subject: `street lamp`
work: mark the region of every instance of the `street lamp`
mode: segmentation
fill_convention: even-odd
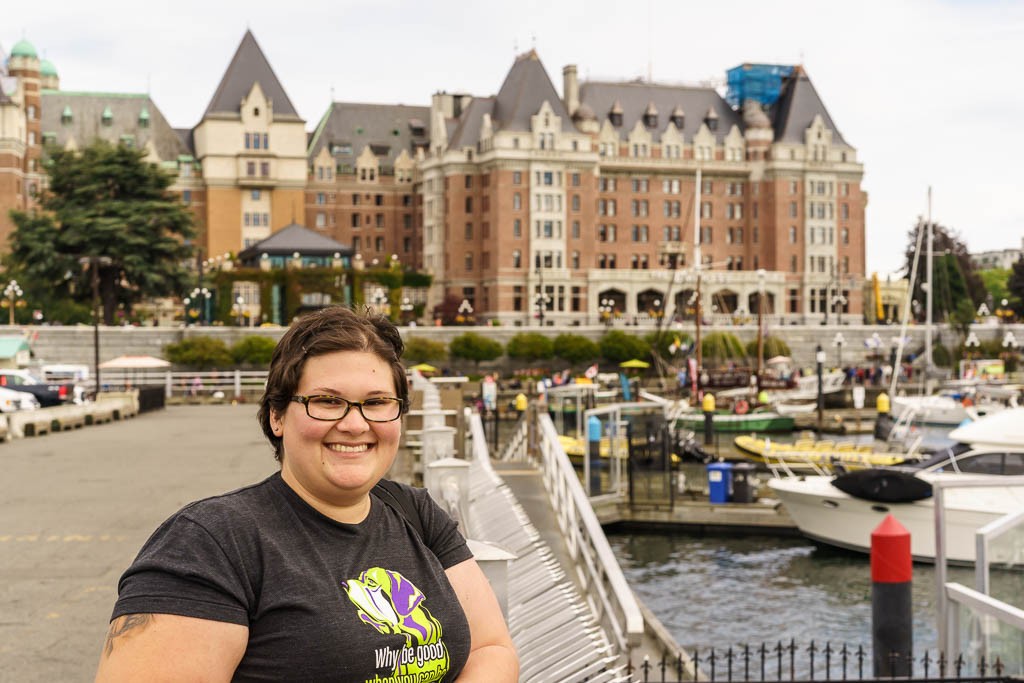
[[[611,326],[615,303],[613,299],[609,298],[601,300],[598,309],[607,326]]]
[[[846,297],[841,294],[835,294],[832,299],[832,306],[835,311],[837,320],[837,325],[842,325],[842,317],[843,307],[846,305],[847,301]]]
[[[100,347],[99,332],[100,302],[99,287],[100,283],[99,268],[111,265],[114,261],[108,256],[87,256],[79,258],[80,265],[89,270],[93,296],[94,360],[95,394],[99,393],[101,386],[99,364]]]
[[[965,348],[966,361],[970,361],[972,357],[972,350],[980,347],[980,341],[975,333],[972,330],[968,335],[964,342]],[[965,363],[965,373],[967,369]]]
[[[1013,310],[1009,307],[1009,303],[1008,299],[1004,298],[1001,300],[999,308],[996,310],[996,314],[1000,321],[1005,324],[1011,322],[1011,318],[1013,317]]]
[[[4,303],[9,309],[9,325],[13,326],[15,324],[14,313],[15,306],[18,300],[22,297],[24,293],[22,289],[18,284],[16,280],[12,279],[4,289],[3,294],[6,299]]]
[[[244,299],[242,295],[237,295],[235,301],[237,308],[238,323],[237,323],[240,328],[243,324],[243,309]]]
[[[378,313],[382,312],[383,307],[387,300],[387,297],[384,291],[381,287],[376,287],[371,294],[371,301]]]
[[[464,324],[470,324],[472,316],[474,310],[468,299],[463,299],[458,308],[458,314]]]
[[[408,324],[414,310],[414,306],[408,297],[403,297],[399,307],[401,312],[401,316],[403,324]]]
[[[190,301],[196,305],[200,310],[199,319],[199,324],[202,325],[208,322],[207,312],[209,300],[213,294],[208,288],[204,287],[200,288],[196,286],[185,300],[186,307]]]
[[[843,367],[842,362],[842,348],[845,343],[845,339],[842,332],[837,332],[833,340],[833,345],[837,347],[837,352],[838,366],[840,369]]]
[[[538,311],[539,326],[543,327],[545,323],[544,322],[545,312],[551,300],[551,297],[541,290],[536,295],[535,301]]]
[[[757,353],[756,384],[758,393],[760,395],[763,370],[764,352],[764,338],[763,323],[766,271],[765,269],[761,268],[756,271],[758,283],[757,338]]]

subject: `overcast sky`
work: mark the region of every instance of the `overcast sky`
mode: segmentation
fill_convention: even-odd
[[[868,271],[891,272],[901,267],[907,232],[927,209],[927,187],[933,186],[932,218],[958,231],[972,251],[1020,247],[1024,229],[1024,85],[1024,2],[895,0],[848,3],[790,0],[693,2],[689,0],[522,0],[518,2],[402,0],[196,1],[49,0],[41,3],[8,3],[3,15],[0,43],[6,53],[23,37],[56,66],[65,91],[148,92],[175,128],[196,125],[247,27],[253,32],[309,130],[314,127],[334,95],[334,100],[428,105],[431,94],[442,89],[484,96],[496,93],[517,53],[535,47],[559,93],[563,65],[577,64],[581,79],[631,79],[650,75],[659,82],[724,81],[726,70],[745,62],[803,64],[844,138],[856,148],[866,171]]]

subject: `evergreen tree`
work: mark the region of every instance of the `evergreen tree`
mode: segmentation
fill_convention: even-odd
[[[179,295],[185,288],[187,272],[182,264],[193,256],[190,241],[195,235],[192,214],[168,189],[174,179],[169,174],[144,160],[145,151],[99,141],[80,151],[49,149],[47,167],[50,182],[41,197],[40,210],[29,212],[11,211],[15,225],[7,265],[25,276],[28,284],[51,292],[54,298],[68,298],[84,303],[92,301],[93,292],[91,268],[98,267],[98,286],[105,324],[113,324],[119,305],[130,315],[133,304],[150,297]]]
[[[1024,256],[1013,263],[1008,279],[1006,283],[1006,287],[1010,295],[1010,305],[1018,318],[1024,317]]]
[[[975,309],[985,300],[987,293],[984,283],[973,266],[967,246],[956,231],[933,223],[933,317],[935,321],[949,320],[965,300]],[[918,269],[914,282],[913,300],[919,303],[914,314],[919,322],[926,319],[925,303],[927,297],[923,288],[927,271],[927,255],[923,253],[927,246],[926,238],[921,241],[922,254],[918,261]],[[908,234],[909,243],[905,252],[904,274],[910,278],[919,228],[915,227]]]

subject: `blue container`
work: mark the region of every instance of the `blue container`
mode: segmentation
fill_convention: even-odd
[[[711,504],[721,504],[729,502],[731,489],[733,464],[726,462],[714,462],[707,465],[707,473],[709,492],[709,499]]]

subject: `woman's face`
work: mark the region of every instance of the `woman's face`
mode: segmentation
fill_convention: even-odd
[[[388,422],[367,422],[356,407],[352,407],[344,418],[335,422],[314,420],[308,416],[304,405],[292,401],[282,415],[272,415],[271,424],[276,434],[283,438],[282,478],[305,500],[318,509],[328,506],[348,506],[359,503],[388,470],[396,455],[401,433],[401,419]],[[301,396],[328,395],[359,402],[372,398],[397,396],[390,365],[371,352],[340,351],[310,358],[306,361],[295,394]]]

